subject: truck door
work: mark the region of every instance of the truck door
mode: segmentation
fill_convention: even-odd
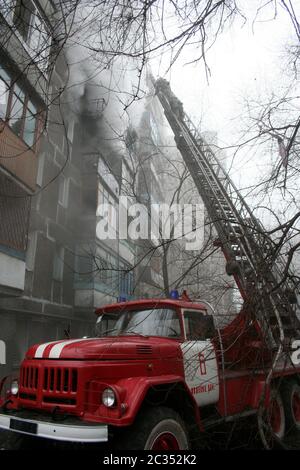
[[[185,340],[181,345],[183,354],[185,375],[185,380],[193,395],[198,405],[202,406],[215,403],[219,400],[219,380],[217,360],[215,350],[211,340],[215,333],[215,329],[212,316],[198,310],[184,310],[183,314],[185,334]]]

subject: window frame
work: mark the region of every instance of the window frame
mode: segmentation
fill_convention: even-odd
[[[186,316],[185,318],[186,313],[189,313],[202,314],[203,317],[207,317],[212,318],[213,327],[215,328],[214,319],[213,321],[213,316],[208,314],[205,310],[185,308],[186,309],[182,309],[182,319],[184,331],[184,335],[185,341],[205,341],[210,340],[210,342],[212,338],[206,337],[205,339],[201,338],[188,338],[187,330],[186,325]]]
[[[33,0],[27,0],[31,5],[29,7],[24,4],[24,0],[15,0],[14,5],[12,12],[12,23],[22,38],[22,40],[26,43],[30,42],[31,31],[33,22],[33,18],[37,10],[37,6]],[[16,14],[19,7],[21,13],[22,8],[29,11],[29,18],[28,25],[21,16]],[[22,26],[25,25],[27,30],[26,33],[26,37],[22,34],[20,26]]]
[[[0,68],[0,78],[8,88],[8,94],[6,106],[5,116],[0,117],[0,121],[7,125],[12,132],[16,136],[30,149],[34,152],[36,151],[37,137],[38,130],[40,123],[40,109],[34,100],[33,101],[29,95],[29,92],[25,91],[23,86],[19,84],[7,70],[2,66]],[[21,122],[20,133],[16,132],[11,125],[11,121],[13,120],[13,116],[11,116],[12,110],[13,101],[14,97],[20,102],[22,103],[22,115],[20,119]],[[28,144],[24,138],[24,134],[26,115],[27,111],[29,111],[35,119],[35,124],[33,136],[33,145]],[[29,107],[30,102],[36,110],[35,116],[32,112]],[[24,97],[25,98],[21,99],[16,89],[18,87],[20,92],[24,93]],[[7,77],[6,79],[5,74]]]
[[[62,174],[59,180],[58,197],[58,204],[62,207],[66,209],[68,208],[69,202],[69,194],[70,182],[70,178],[67,178],[63,175]]]
[[[108,222],[114,233],[117,239],[118,237],[119,230],[118,226],[119,210],[119,205],[118,201],[115,196],[114,196],[107,190],[105,186],[99,178],[97,186],[97,210],[99,205],[106,204],[108,205]]]
[[[157,325],[160,323],[166,331],[175,330],[178,326],[178,334],[174,336],[167,334],[149,334],[145,332],[141,333],[137,331],[137,334],[158,338],[165,338],[177,341],[182,342],[183,338],[182,322],[180,312],[176,307],[170,306],[163,306],[159,307],[155,306],[148,306],[144,308],[141,306],[138,308],[133,308],[125,309],[120,312],[118,311],[104,312],[100,314],[96,321],[96,324],[102,320],[105,315],[112,316],[115,312],[116,318],[116,323],[120,322],[119,329],[115,328],[117,335],[104,335],[101,337],[114,337],[129,336],[128,334],[131,328],[136,328],[151,316],[155,316],[154,310],[166,311],[169,313],[174,313],[173,318],[161,318],[162,322],[152,321],[152,325]],[[146,314],[146,317],[139,320],[137,324],[133,324],[128,328],[133,318],[139,314]],[[168,325],[168,320],[178,320],[178,325]]]
[[[18,0],[14,0],[13,4],[8,15],[6,15],[6,19],[10,26],[12,27],[15,34],[20,41],[27,52],[34,61],[42,73],[46,76],[48,75],[47,71],[49,64],[50,52],[52,41],[51,27],[41,8],[35,0],[29,0],[33,7],[33,11],[31,13],[28,29],[27,38],[25,39],[18,28],[17,23],[14,19],[16,10],[18,5]],[[37,43],[39,44],[35,44],[34,39],[34,30],[36,26],[36,17],[43,27],[39,31],[39,37]],[[36,62],[37,56],[41,56],[45,63]],[[44,51],[48,49],[47,55]],[[42,36],[45,40],[40,40]],[[38,48],[38,54],[36,53]]]
[[[124,263],[120,262],[119,269],[119,292],[120,296],[123,296],[130,297],[133,295],[134,283],[134,275],[133,268],[128,265]]]
[[[57,282],[63,282],[64,274],[65,251],[65,250],[64,246],[56,246],[54,255],[53,264],[53,268],[52,279]]]
[[[3,103],[3,107],[5,110],[5,112],[3,116],[2,117],[0,113],[0,119],[4,121],[6,120],[8,106],[10,95],[10,87],[5,80],[5,79],[2,78],[1,73],[1,68],[0,71],[0,80],[4,85],[4,86],[6,89],[7,90],[3,92],[5,93],[2,93],[1,88],[0,86],[0,101],[3,95],[4,97],[5,95],[5,102],[1,103],[1,106]],[[5,71],[4,73],[6,73]]]

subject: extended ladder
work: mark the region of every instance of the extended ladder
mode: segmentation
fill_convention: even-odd
[[[227,261],[227,273],[233,275],[238,286],[244,301],[251,304],[251,309],[260,322],[272,347],[279,344],[287,346],[292,339],[300,336],[300,323],[291,302],[290,294],[296,290],[289,276],[281,285],[282,274],[278,259],[274,257],[275,246],[272,240],[267,234],[234,184],[213,151],[185,113],[179,100],[172,92],[167,81],[159,78],[154,84],[156,93],[164,110],[165,115],[174,133],[176,144],[191,175],[201,198],[205,205],[210,219],[216,229],[223,252]]]

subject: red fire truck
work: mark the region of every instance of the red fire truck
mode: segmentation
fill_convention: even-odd
[[[96,333],[94,338],[70,339],[35,345],[29,349],[21,366],[19,379],[3,379],[1,385],[0,428],[24,435],[74,442],[99,443],[107,442],[120,449],[181,450],[198,446],[203,432],[216,424],[240,419],[252,415],[257,417],[261,436],[267,448],[272,441],[281,442],[292,432],[300,430],[300,367],[297,363],[300,331],[293,277],[280,281],[281,259],[271,257],[273,243],[257,220],[207,143],[198,133],[171,92],[167,82],[159,78],[154,84],[154,91],[160,101],[175,136],[175,140],[194,181],[216,231],[217,241],[227,260],[226,273],[233,275],[244,301],[242,310],[230,324],[221,329],[216,325],[212,308],[204,301],[192,301],[185,292],[180,298],[174,291],[170,299],[148,299],[110,304],[97,309]]]

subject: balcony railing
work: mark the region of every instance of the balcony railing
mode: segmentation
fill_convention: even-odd
[[[1,219],[0,230],[0,244],[14,249],[18,251],[25,252],[27,245],[27,240],[29,216],[30,212],[30,198],[26,192],[22,189],[12,180],[0,173],[0,215]]]

